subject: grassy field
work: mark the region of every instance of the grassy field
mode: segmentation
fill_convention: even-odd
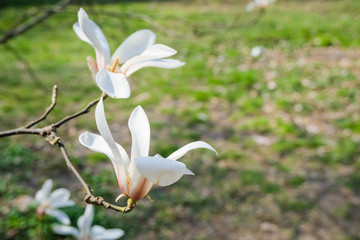
[[[113,51],[130,34],[140,29],[149,28],[157,34],[157,41],[178,50],[176,58],[186,62],[184,67],[174,70],[145,68],[131,77],[132,97],[126,100],[106,99],[107,117],[115,139],[127,149],[132,145],[127,121],[133,108],[140,104],[148,115],[151,125],[151,154],[158,153],[165,156],[186,143],[197,140],[208,141],[219,153],[218,157],[205,150],[193,151],[181,159],[197,176],[185,176],[173,186],[153,189],[150,194],[154,201],[142,200],[134,211],[128,214],[120,214],[96,207],[95,223],[108,228],[122,228],[126,234],[122,239],[269,240],[295,239],[308,240],[318,239],[351,240],[360,239],[360,94],[360,7],[360,0],[326,1],[277,1],[262,14],[245,12],[246,1],[161,1],[81,5],[102,28]],[[50,102],[52,85],[56,84],[59,90],[58,105],[45,123],[50,123],[81,109],[102,94],[93,82],[86,63],[86,56],[94,54],[92,47],[78,39],[72,29],[80,5],[71,5],[64,12],[57,14],[5,45],[0,45],[0,131],[21,126],[42,114]],[[52,235],[50,225],[56,222],[53,218],[38,219],[32,206],[25,210],[21,210],[23,196],[33,196],[47,178],[52,178],[56,186],[70,188],[76,207],[64,209],[70,217],[74,226],[84,208],[82,187],[67,168],[59,151],[38,137],[25,135],[0,139],[0,239],[72,239]],[[70,122],[59,129],[58,133],[66,143],[73,162],[97,194],[109,200],[115,199],[119,192],[112,166],[106,156],[89,151],[79,144],[77,138],[83,131],[97,132],[92,111],[87,115]],[[12,27],[25,12],[34,12],[35,6],[0,8],[0,37]],[[9,46],[16,49],[31,66],[37,77],[31,77],[26,63],[20,60],[9,50]],[[256,46],[264,46],[267,51],[259,58],[252,58],[249,51]],[[151,18],[151,22],[139,19],[143,14]]]

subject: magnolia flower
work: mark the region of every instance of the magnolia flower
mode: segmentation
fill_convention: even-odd
[[[277,1],[275,0],[254,0],[250,2],[246,7],[246,11],[249,12],[253,10],[255,8],[257,8],[261,10],[265,10],[268,6],[271,3]]]
[[[93,205],[88,204],[85,210],[84,215],[80,216],[77,221],[78,229],[75,228],[75,227],[63,225],[53,225],[52,230],[56,233],[62,235],[71,235],[80,240],[111,240],[118,239],[124,235],[124,231],[120,229],[109,229],[107,230],[101,226],[97,225],[92,226],[93,219],[94,215],[94,209]]]
[[[209,144],[199,141],[188,144],[176,151],[166,158],[164,158],[159,155],[149,156],[150,136],[150,127],[148,119],[143,109],[139,106],[133,111],[129,119],[128,123],[132,138],[131,158],[129,158],[124,148],[115,142],[108,126],[105,116],[103,103],[100,99],[95,111],[95,116],[97,127],[101,135],[94,134],[86,132],[80,135],[79,140],[81,144],[94,151],[106,154],[112,162],[122,194],[118,197],[126,196],[135,202],[147,196],[149,191],[156,185],[163,186],[167,186],[172,184],[179,180],[184,174],[189,175],[194,175],[194,173],[187,169],[185,164],[176,160],[183,156],[189,151],[198,148],[206,148],[216,152]]]
[[[264,55],[265,49],[266,51],[265,47],[261,46],[257,46],[251,49],[251,56],[255,58],[257,58],[261,56],[263,53]]]
[[[55,217],[59,221],[64,224],[70,224],[69,217],[62,211],[57,208],[72,206],[75,204],[72,200],[69,200],[70,196],[69,190],[62,188],[57,189],[52,192],[51,191],[53,183],[51,179],[47,179],[44,183],[39,191],[38,190],[35,196],[35,201],[39,204],[37,208],[37,214],[41,216],[48,215]]]
[[[177,51],[167,46],[160,44],[155,44],[156,35],[151,30],[139,30],[128,37],[117,49],[111,57],[110,54],[110,49],[105,36],[102,31],[96,23],[90,20],[86,12],[81,7],[78,13],[78,22],[73,25],[73,29],[80,39],[88,43],[94,47],[96,55],[96,61],[92,58],[88,56],[88,65],[99,87],[108,95],[113,98],[128,98],[130,95],[130,87],[127,78],[132,74],[138,70],[145,67],[154,67],[171,69],[183,66],[186,63],[173,59],[164,59],[177,53]]]

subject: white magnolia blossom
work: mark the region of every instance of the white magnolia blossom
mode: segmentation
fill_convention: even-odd
[[[101,99],[96,107],[95,114],[97,127],[101,135],[94,134],[86,132],[80,135],[79,140],[81,144],[94,151],[104,153],[111,159],[117,178],[119,186],[122,192],[122,196],[127,196],[135,202],[147,196],[149,191],[156,185],[165,186],[171,185],[180,179],[184,174],[189,175],[195,175],[187,168],[185,164],[176,160],[185,155],[188,151],[199,148],[206,148],[216,152],[209,144],[201,141],[193,142],[184,146],[166,158],[164,158],[159,155],[149,156],[150,138],[150,127],[148,119],[143,109],[139,106],[133,111],[129,119],[128,123],[132,138],[131,158],[129,158],[124,148],[115,142],[111,133],[105,117],[103,102]]]
[[[255,58],[257,58],[261,56],[261,55],[265,53],[266,50],[265,47],[261,46],[257,46],[251,49],[251,56]]]
[[[173,59],[164,59],[177,53],[177,51],[167,46],[160,44],[155,44],[156,35],[151,30],[139,30],[128,37],[117,49],[111,57],[110,49],[105,36],[102,31],[96,23],[90,20],[86,12],[81,7],[78,13],[78,22],[73,25],[73,29],[80,39],[92,45],[95,50],[96,56],[96,61],[88,56],[88,61],[89,67],[96,79],[98,86],[109,96],[113,98],[128,98],[130,95],[130,87],[127,78],[132,74],[138,70],[145,67],[154,67],[170,69],[177,68],[182,66],[186,63]]]
[[[38,204],[37,210],[37,214],[42,216],[46,214],[55,217],[59,221],[64,224],[70,224],[69,217],[62,211],[57,209],[64,207],[73,206],[75,203],[71,200],[69,200],[70,196],[69,190],[62,188],[57,189],[51,192],[53,184],[51,179],[47,179],[44,183],[39,191],[38,190],[35,196],[35,200]]]
[[[74,227],[70,226],[62,225],[55,225],[51,228],[54,232],[60,235],[71,235],[80,240],[113,240],[121,238],[124,234],[124,231],[120,229],[109,229],[107,230],[101,226],[97,225],[92,226],[94,215],[94,209],[93,205],[88,204],[85,210],[84,215],[80,216],[77,221],[78,229]]]
[[[246,11],[250,12],[251,11],[255,8],[257,8],[261,10],[265,10],[271,2],[272,3],[276,1],[277,0],[254,0],[250,2],[246,7]]]

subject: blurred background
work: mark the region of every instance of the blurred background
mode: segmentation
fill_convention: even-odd
[[[360,164],[359,160],[360,124],[360,16],[360,0],[311,0],[305,1],[279,0],[263,10],[255,8],[249,13],[245,9],[249,1],[238,0],[138,1],[98,1],[74,0],[62,10],[41,22],[26,32],[0,44],[0,131],[22,126],[41,115],[50,103],[52,85],[58,85],[58,105],[43,124],[49,124],[85,107],[87,103],[101,95],[87,67],[86,56],[95,56],[92,47],[78,38],[72,29],[79,7],[83,7],[89,15],[102,29],[113,52],[127,36],[140,29],[150,29],[157,34],[157,41],[179,51],[175,58],[187,62],[184,67],[173,70],[145,68],[131,76],[132,97],[125,100],[107,99],[105,106],[108,121],[116,141],[130,151],[131,139],[127,124],[131,112],[139,103],[146,112],[151,124],[151,155],[158,153],[165,157],[190,141],[202,140],[211,144],[219,153],[218,157],[206,150],[194,150],[180,159],[197,175],[184,177],[172,186],[152,190],[150,196],[155,201],[142,200],[132,213],[123,214],[96,207],[94,223],[109,228],[122,228],[125,232],[123,239],[195,239],[263,240],[299,239],[303,240],[330,239],[360,239]],[[50,226],[57,221],[49,216],[41,224],[32,205],[26,208],[28,196],[33,196],[47,178],[52,178],[56,187],[69,188],[78,206],[63,209],[70,216],[73,226],[84,209],[82,187],[68,169],[58,149],[51,146],[40,137],[23,135],[0,139],[0,239],[72,239],[52,234]],[[96,193],[111,201],[117,197],[119,190],[111,164],[105,155],[94,153],[79,144],[77,138],[84,131],[97,132],[93,111],[61,127],[58,132],[65,143],[74,164]],[[27,23],[40,14],[59,3],[54,0],[3,0],[0,4],[0,39],[16,26]]]

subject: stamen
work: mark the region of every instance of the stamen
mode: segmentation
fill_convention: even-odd
[[[119,58],[116,58],[114,63],[111,67],[110,70],[111,72],[115,72],[115,70],[118,64]]]
[[[155,201],[148,195],[145,197],[151,202]]]
[[[121,198],[126,196],[126,195],[122,193],[122,194],[119,195],[115,200],[115,202],[118,202],[119,198],[120,200]]]

